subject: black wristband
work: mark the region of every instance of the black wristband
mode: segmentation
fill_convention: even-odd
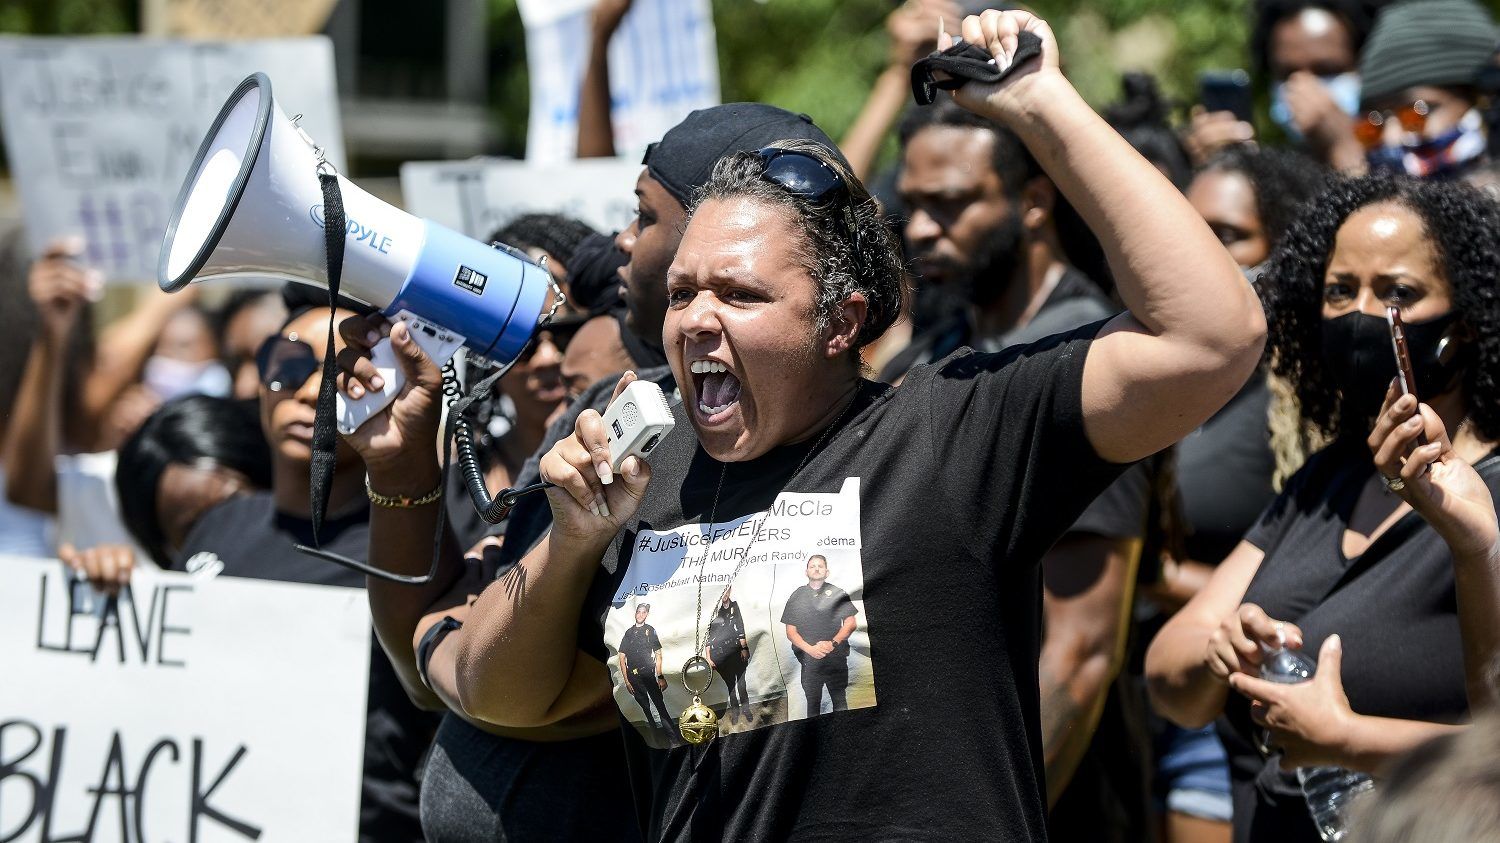
[[[462,623],[450,616],[444,616],[439,623],[435,624],[424,634],[417,647],[416,658],[418,672],[423,685],[432,690],[431,684],[428,676],[428,667],[432,653],[446,635],[454,630],[461,628]]]

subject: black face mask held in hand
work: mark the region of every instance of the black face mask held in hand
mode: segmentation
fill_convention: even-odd
[[[1341,435],[1362,437],[1368,434],[1382,405],[1391,381],[1398,372],[1389,324],[1385,318],[1357,312],[1322,321],[1322,361],[1326,378],[1341,391],[1339,418]],[[1422,322],[1405,322],[1405,331],[1415,377],[1415,390],[1419,400],[1426,401],[1451,389],[1465,366],[1461,345],[1452,338],[1459,314],[1451,312]]]

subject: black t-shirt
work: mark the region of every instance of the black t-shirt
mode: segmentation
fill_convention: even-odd
[[[1258,373],[1212,418],[1177,445],[1177,484],[1188,531],[1184,541],[1188,559],[1216,566],[1235,548],[1273,497],[1272,480],[1276,461],[1269,445],[1268,412],[1270,396],[1265,377]]]
[[[1097,325],[997,354],[959,353],[938,365],[914,369],[899,389],[866,382],[840,424],[809,457],[816,440],[778,448],[752,461],[722,465],[702,452],[687,416],[677,407],[677,425],[652,454],[654,477],[638,514],[607,551],[584,607],[579,642],[609,665],[616,701],[627,724],[627,750],[648,839],[932,839],[1037,840],[1045,837],[1037,674],[1041,613],[1040,558],[1094,496],[1124,469],[1098,458],[1083,430],[1081,372]],[[681,688],[681,666],[701,648],[702,623],[730,586],[742,610],[750,653],[746,676],[752,716],[720,722],[721,737],[700,748],[664,748],[621,682],[612,648],[633,620],[635,602],[648,602],[662,643],[668,712],[681,712],[692,698]],[[787,596],[806,584],[805,561],[813,553],[827,558],[829,580],[840,584],[857,611],[843,695],[847,710],[806,718],[799,670],[779,617]],[[702,700],[712,707],[726,704],[727,690],[717,675]],[[712,527],[715,542],[704,548],[711,504],[722,481]]]
[[[795,627],[799,636],[809,645],[824,641],[832,641],[846,619],[857,615],[857,610],[846,592],[829,583],[825,583],[816,591],[809,585],[804,585],[795,590],[787,600],[779,622]],[[847,641],[838,644],[828,657],[841,658],[847,654]],[[800,651],[794,651],[800,662],[806,655]]]
[[[361,841],[419,841],[423,839],[419,821],[417,771],[438,724],[438,715],[421,711],[411,703],[386,655],[372,634],[359,834]],[[210,552],[224,564],[221,575],[288,582],[364,588],[365,575],[297,552],[293,544],[312,545],[311,521],[277,511],[270,492],[257,492],[232,498],[203,514],[189,533],[174,567],[182,570],[189,558]],[[326,521],[321,532],[322,548],[356,559],[366,559],[368,539],[368,507],[351,515]]]
[[[1335,443],[1310,458],[1244,539],[1266,554],[1243,599],[1261,606],[1271,617],[1295,623],[1304,632],[1304,652],[1315,657],[1327,635],[1339,633],[1343,644],[1342,682],[1353,710],[1366,715],[1451,723],[1465,719],[1468,709],[1451,553],[1444,541],[1417,513],[1408,513],[1381,535],[1359,557],[1346,560],[1340,547],[1355,501],[1374,470],[1369,451],[1361,441]],[[1319,841],[1294,775],[1282,772],[1275,758],[1264,760],[1254,746],[1254,728],[1245,698],[1231,693],[1217,727],[1230,756],[1236,841]],[[1492,456],[1476,466],[1492,494],[1500,495],[1500,460]]]

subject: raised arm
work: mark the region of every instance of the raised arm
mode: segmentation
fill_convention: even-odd
[[[1253,372],[1261,354],[1266,326],[1257,296],[1210,229],[1171,183],[1098,116],[1059,71],[1057,44],[1048,24],[1027,12],[989,12],[964,19],[963,39],[986,49],[1006,67],[1022,28],[1041,38],[1043,53],[995,85],[967,84],[953,94],[959,103],[1013,129],[1100,240],[1128,311],[1110,323],[1092,346],[1084,370],[1083,407],[1088,437],[1101,457],[1118,462],[1132,461],[1157,452],[1196,429],[1233,396]]]
[[[861,181],[869,182],[884,141],[909,100],[911,65],[931,51],[935,44],[940,20],[952,27],[957,27],[962,17],[961,7],[951,0],[914,0],[897,6],[886,18],[886,29],[890,40],[888,64],[877,79],[854,122],[838,144],[855,174]]]
[[[1402,478],[1403,485],[1391,488],[1441,535],[1452,553],[1458,616],[1470,709],[1477,710],[1496,704],[1500,689],[1500,589],[1500,526],[1490,489],[1468,461],[1459,454],[1461,449],[1477,455],[1490,451],[1494,443],[1465,440],[1463,449],[1455,448],[1440,417],[1427,404],[1419,404],[1413,396],[1399,396],[1393,384],[1367,443],[1372,450],[1377,471],[1386,478]],[[1429,444],[1416,448],[1418,432],[1424,432]]]
[[[28,270],[28,293],[37,310],[39,324],[16,395],[15,407],[5,409],[9,417],[0,428],[4,430],[2,462],[6,470],[6,498],[13,504],[48,513],[57,512],[57,490],[55,458],[63,449],[63,405],[69,340],[86,314],[85,303],[102,295],[102,281],[97,272],[82,269],[74,259],[84,245],[71,239],[50,243],[48,249]]]
[[[590,45],[578,102],[578,137],[576,154],[578,158],[611,157],[616,155],[612,124],[612,105],[608,58],[609,43],[632,4],[633,0],[600,0],[590,14]]]

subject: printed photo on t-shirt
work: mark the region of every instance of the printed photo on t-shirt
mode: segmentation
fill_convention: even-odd
[[[605,637],[616,704],[649,745],[660,748],[684,745],[677,720],[694,699],[683,679],[683,668],[696,653],[712,667],[700,700],[715,712],[720,736],[876,704],[869,621],[865,609],[859,516],[859,478],[848,478],[839,493],[782,493],[768,510],[714,525],[695,523],[664,531],[641,530],[634,538],[626,573],[605,620]]]

